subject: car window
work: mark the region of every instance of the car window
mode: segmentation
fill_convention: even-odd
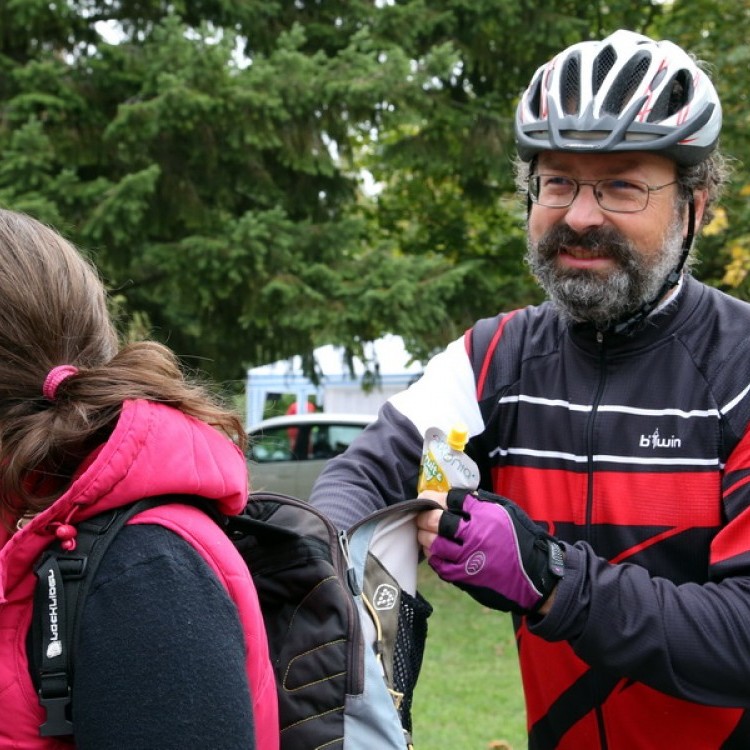
[[[301,461],[313,459],[327,459],[341,454],[364,428],[359,425],[333,424],[304,424],[270,428],[266,428],[261,432],[253,434],[250,439],[250,458],[259,463],[265,463],[281,461]]]
[[[301,423],[290,420],[276,426],[265,426],[249,435],[248,469],[252,489],[280,492],[304,499],[309,498],[312,487],[327,460],[343,452],[364,429],[364,425],[341,423],[318,422],[314,421]]]
[[[268,428],[261,433],[257,433],[251,436],[250,457],[259,463],[296,460],[297,457],[295,453],[299,430],[294,430],[290,436],[290,428],[285,427],[281,428]]]
[[[331,425],[330,430],[330,440],[335,455],[342,453],[359,434],[363,431],[364,427],[357,425]]]

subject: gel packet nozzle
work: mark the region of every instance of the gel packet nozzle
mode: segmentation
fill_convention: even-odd
[[[463,451],[468,441],[468,428],[460,422],[459,424],[453,426],[446,437],[446,442],[451,449],[458,451]]]
[[[464,451],[468,438],[468,428],[460,423],[453,426],[447,434],[435,426],[426,430],[417,489],[419,493],[424,490],[447,491],[453,488],[461,488],[469,490],[477,489],[479,482],[479,470],[475,463]]]

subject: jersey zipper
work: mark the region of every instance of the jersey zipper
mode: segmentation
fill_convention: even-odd
[[[597,387],[588,421],[586,435],[587,475],[587,492],[585,522],[587,540],[591,542],[591,535],[593,507],[594,461],[594,434],[598,411],[606,380],[606,358],[604,336],[603,332],[597,332],[596,338],[599,349],[599,375]]]
[[[590,414],[587,427],[587,490],[586,513],[586,536],[589,542],[592,542],[592,525],[594,497],[594,474],[595,426],[598,414],[598,410],[606,381],[606,360],[605,337],[603,332],[597,331],[596,336],[599,359],[598,365],[599,369],[599,375],[597,387]],[[600,704],[595,702],[595,714],[600,742],[600,750],[607,750],[608,746],[604,716]],[[598,679],[596,674],[592,674],[594,684],[593,688],[598,696],[599,694]]]

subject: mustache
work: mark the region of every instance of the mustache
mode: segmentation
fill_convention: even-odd
[[[540,257],[545,260],[550,260],[556,257],[562,247],[578,247],[589,251],[596,252],[611,258],[624,267],[630,267],[634,260],[634,254],[631,244],[628,239],[613,227],[606,227],[594,228],[582,233],[577,232],[567,225],[561,224],[552,227],[540,238],[537,244],[537,251]]]

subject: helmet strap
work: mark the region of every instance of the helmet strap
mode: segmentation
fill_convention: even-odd
[[[692,191],[688,197],[688,223],[686,235],[683,239],[682,252],[679,260],[675,267],[668,275],[654,298],[650,301],[645,303],[632,315],[610,326],[610,330],[617,334],[628,335],[634,332],[642,322],[659,304],[666,294],[678,284],[685,264],[689,255],[693,242],[695,231],[695,207]]]

